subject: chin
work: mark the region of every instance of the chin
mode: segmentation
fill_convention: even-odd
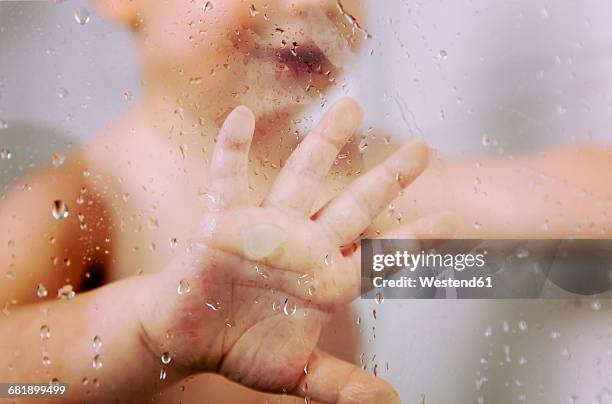
[[[275,115],[296,116],[305,108],[321,104],[327,94],[335,84],[327,78],[319,75],[300,74],[296,75],[291,72],[283,71],[279,73],[269,65],[250,70],[249,76],[251,76],[247,86],[248,90],[239,98],[238,102],[250,107],[258,118],[271,117]]]

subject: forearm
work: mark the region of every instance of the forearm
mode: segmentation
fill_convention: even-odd
[[[604,238],[612,235],[612,215],[605,213],[612,211],[612,155],[608,150],[591,148],[559,149],[523,157],[496,159],[492,158],[457,162],[439,162],[426,172],[410,187],[397,205],[406,221],[429,214],[447,210],[456,212],[458,225],[456,236],[478,238],[567,238]]]
[[[158,387],[182,376],[172,367],[163,365],[143,341],[137,305],[143,304],[149,278],[137,277],[114,283],[87,293],[80,294],[71,300],[48,301],[11,310],[9,315],[0,320],[0,356],[7,359],[7,365],[0,367],[0,380],[5,382],[22,383],[48,382],[55,379],[70,386],[65,402],[79,402],[88,401],[111,402],[119,398],[123,401],[141,400],[155,391]],[[166,369],[166,380],[159,380],[162,367]]]

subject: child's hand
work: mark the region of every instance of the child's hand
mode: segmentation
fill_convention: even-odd
[[[211,187],[215,208],[201,224],[192,241],[190,251],[175,260],[168,270],[152,277],[151,302],[143,306],[142,322],[144,339],[152,351],[172,367],[188,372],[217,371],[238,382],[259,390],[290,393],[308,397],[321,402],[400,402],[390,385],[316,349],[321,328],[334,309],[355,299],[360,291],[359,250],[355,242],[372,221],[428,164],[428,148],[422,141],[413,141],[405,145],[381,165],[361,177],[314,216],[310,216],[320,182],[325,177],[337,154],[361,123],[362,111],[356,102],[346,99],[333,106],[318,126],[300,145],[287,162],[268,196],[261,205],[250,204],[247,177],[248,154],[255,124],[253,115],[246,107],[238,107],[227,118],[219,135],[211,167]]]

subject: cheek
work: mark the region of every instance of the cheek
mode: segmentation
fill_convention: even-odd
[[[195,61],[202,63],[204,57],[206,61],[216,62],[231,52],[232,44],[229,39],[244,22],[244,11],[249,11],[242,1],[214,1],[208,2],[211,6],[204,7],[207,1],[185,1],[179,6],[173,2],[167,2],[167,6],[154,8],[145,13],[142,31],[142,38],[148,55],[160,61],[165,60],[173,64],[182,63],[188,64]]]

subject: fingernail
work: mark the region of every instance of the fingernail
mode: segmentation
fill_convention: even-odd
[[[363,110],[357,102],[349,98],[339,101],[335,104],[326,119],[329,121],[327,123],[326,134],[331,140],[338,141],[343,141],[349,138],[358,129],[361,124],[363,116]]]
[[[224,129],[231,140],[237,143],[245,143],[249,141],[253,135],[255,124],[255,119],[253,114],[250,109],[244,106],[238,106],[228,116],[224,124]]]
[[[391,167],[396,173],[396,178],[401,184],[401,186],[406,186],[410,182],[428,166],[429,160],[429,148],[423,140],[419,139],[413,139],[406,144],[395,154],[390,163]]]

